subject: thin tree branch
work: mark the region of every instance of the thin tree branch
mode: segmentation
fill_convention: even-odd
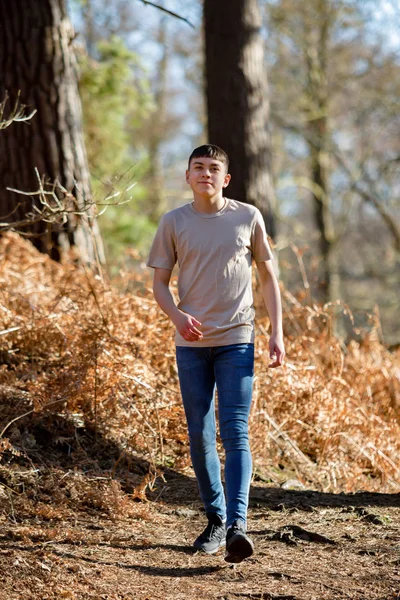
[[[360,178],[359,174],[347,164],[336,144],[335,145],[331,139],[330,143],[331,145],[330,150],[338,163],[348,176],[350,180],[351,190],[355,192],[363,201],[372,204],[385,223],[392,235],[396,252],[400,254],[400,225],[390,212],[386,209],[377,192],[374,188],[374,183],[369,177],[365,170],[358,165],[358,169],[360,170],[362,175],[374,192],[372,194],[360,186]],[[303,136],[308,142],[311,138],[297,125],[289,123],[280,115],[275,115],[276,121],[287,130],[291,131]],[[389,163],[397,162],[400,157],[396,157]]]
[[[124,199],[124,194],[132,189],[137,182],[131,183],[123,190],[107,195],[105,199],[100,203],[93,200],[84,199],[83,203],[79,205],[74,195],[67,190],[57,179],[54,183],[46,182],[40,177],[36,167],[35,171],[38,181],[38,190],[33,192],[27,192],[9,187],[5,188],[9,191],[32,198],[32,210],[25,213],[24,218],[17,221],[8,221],[9,217],[16,211],[20,204],[8,215],[4,216],[0,216],[0,225],[0,232],[10,230],[17,231],[20,235],[24,235],[20,228],[28,227],[31,228],[33,224],[40,222],[55,223],[53,224],[63,225],[67,222],[69,215],[73,215],[77,217],[85,217],[89,220],[99,216],[104,213],[109,206],[119,206],[130,201],[131,197]],[[92,207],[104,207],[96,214],[91,214]],[[31,231],[27,235],[34,235]],[[56,190],[59,190],[59,195],[56,194]],[[38,203],[33,202],[36,198]],[[49,188],[45,190],[45,186]]]
[[[364,201],[373,205],[387,226],[393,237],[395,249],[400,254],[400,225],[390,213],[379,199],[375,189],[372,194],[360,187],[359,178],[346,163],[337,147],[333,149],[333,154],[340,165],[347,174],[349,176],[352,188]],[[362,174],[367,180],[370,186],[373,187],[373,183],[364,171]]]
[[[8,92],[5,93],[5,97],[1,103],[0,101],[0,130],[5,129],[10,126],[14,122],[28,122],[37,112],[35,108],[29,115],[25,115],[25,111],[26,105],[20,103],[19,99],[20,97],[20,92],[19,90],[16,98],[14,107],[11,111],[9,116],[5,120],[4,113],[6,105],[9,99]]]
[[[190,27],[195,28],[195,27],[189,20],[174,12],[159,5],[148,0],[139,0],[145,5],[147,5],[152,6],[174,17],[187,23]]]
[[[0,433],[0,438],[2,438],[7,429],[15,422],[20,419],[25,417],[35,412],[35,408],[32,409],[14,418],[9,422],[6,425]],[[42,410],[48,407],[56,404],[62,402],[66,402],[66,398],[62,398],[55,401],[50,402],[42,406],[41,409]]]

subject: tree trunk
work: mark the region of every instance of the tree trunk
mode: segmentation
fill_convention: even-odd
[[[315,218],[320,235],[320,250],[322,257],[322,293],[324,301],[334,301],[340,297],[340,283],[338,263],[335,248],[336,242],[331,205],[329,185],[330,173],[330,134],[328,117],[329,113],[327,70],[328,42],[331,23],[331,17],[327,0],[316,0],[315,9],[315,20],[305,21],[305,32],[304,49],[307,74],[307,89],[309,114],[306,137],[309,149],[312,190]]]
[[[340,285],[339,270],[335,248],[336,240],[330,204],[329,183],[329,169],[327,164],[329,155],[327,147],[327,119],[323,117],[310,122],[308,129],[308,142],[310,158],[310,165],[315,219],[319,234],[319,245],[322,258],[322,274],[321,285],[323,301],[333,301],[340,298]]]
[[[40,250],[49,254],[55,259],[59,259],[62,251],[76,246],[84,263],[91,263],[98,259],[103,260],[102,243],[94,216],[85,148],[83,139],[81,107],[78,93],[76,63],[71,44],[74,34],[67,16],[63,0],[13,0],[13,2],[0,2],[0,66],[2,74],[0,85],[0,100],[8,92],[10,99],[8,106],[12,107],[20,92],[20,102],[38,111],[28,123],[14,123],[0,134],[0,213],[3,221],[11,222],[21,221],[32,207],[32,202],[39,206],[37,198],[8,191],[7,187],[30,193],[38,191],[39,185],[34,167],[46,183],[45,189],[50,189],[50,184],[57,181],[75,198],[75,207],[89,209],[83,216],[69,213],[65,224],[50,224],[42,221],[23,229],[33,235],[32,241]],[[57,196],[62,197],[62,192],[56,188]]]
[[[206,57],[206,80],[209,142],[216,144],[223,148],[229,155],[232,180],[227,190],[227,195],[240,201],[247,202],[258,207],[263,215],[269,233],[273,238],[275,234],[275,225],[273,212],[275,199],[272,182],[270,138],[268,132],[269,106],[263,44],[261,34],[261,17],[257,0],[204,0],[205,51]]]

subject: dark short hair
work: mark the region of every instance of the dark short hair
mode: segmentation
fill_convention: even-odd
[[[189,170],[192,159],[197,158],[204,158],[202,157],[212,158],[221,162],[226,165],[226,169],[228,172],[229,164],[229,158],[227,154],[224,150],[217,146],[212,144],[206,144],[201,146],[194,149],[189,158],[188,163]]]

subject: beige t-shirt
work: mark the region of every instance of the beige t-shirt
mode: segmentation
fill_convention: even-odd
[[[254,315],[252,285],[252,257],[257,262],[272,260],[272,254],[267,238],[264,222],[260,211],[253,206],[227,198],[224,207],[216,213],[206,214],[196,211],[191,203],[166,213],[161,220],[152,245],[147,263],[149,267],[172,270],[177,261],[179,265],[178,285],[179,301],[178,308],[201,322],[202,339],[194,342],[185,341],[176,331],[175,341],[177,346],[220,346],[239,343],[250,343],[254,341]]]

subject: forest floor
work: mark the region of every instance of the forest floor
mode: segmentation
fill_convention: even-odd
[[[241,564],[231,565],[224,561],[224,550],[213,556],[193,551],[191,544],[205,524],[193,474],[165,470],[142,500],[134,500],[123,477],[126,464],[113,476],[122,490],[112,511],[110,496],[103,504],[94,501],[94,493],[80,494],[79,481],[93,488],[111,481],[107,463],[116,458],[86,432],[79,442],[87,453],[86,465],[78,468],[73,459],[59,451],[49,454],[38,452],[35,462],[41,472],[39,480],[19,498],[2,488],[3,507],[8,503],[8,516],[2,516],[0,539],[0,600],[102,599],[113,600],[181,600],[194,598],[228,600],[242,599],[319,600],[326,599],[389,600],[400,599],[400,494],[383,494],[368,492],[336,494],[305,490],[284,489],[278,485],[254,482],[251,487],[248,529],[256,548],[254,555]],[[145,469],[139,460],[129,466],[130,473],[143,474]],[[76,479],[78,483],[65,487],[65,481]],[[126,496],[126,509],[121,501],[121,494]],[[65,491],[62,502],[56,491]],[[95,455],[97,470],[92,469]]]

